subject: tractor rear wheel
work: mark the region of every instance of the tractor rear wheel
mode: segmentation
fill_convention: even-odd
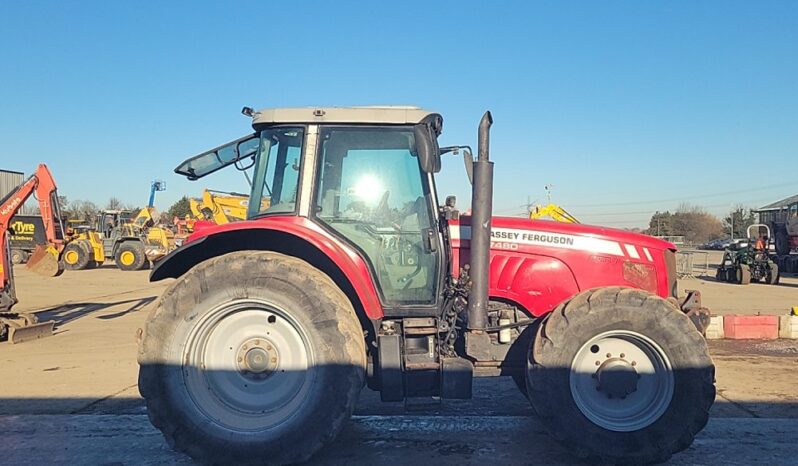
[[[91,258],[87,250],[82,243],[82,239],[81,240],[73,241],[66,245],[62,255],[62,259],[67,270],[81,270],[86,269]]]
[[[769,269],[766,275],[766,283],[773,285],[775,285],[779,283],[780,276],[779,271],[779,266],[775,263],[770,263]]]
[[[115,262],[118,268],[124,271],[133,271],[142,269],[147,262],[144,247],[142,243],[134,241],[128,241],[122,243],[117,250],[115,258]]]
[[[350,301],[329,277],[302,260],[273,252],[247,251],[226,254],[206,261],[194,267],[166,291],[148,320],[139,349],[139,390],[146,401],[149,417],[171,446],[204,463],[222,464],[249,463],[283,464],[304,462],[323,446],[333,441],[350,416],[365,379],[366,352],[362,329]]]
[[[665,461],[673,454],[689,447],[697,434],[706,425],[715,396],[714,369],[705,340],[686,316],[669,302],[643,291],[617,287],[610,287],[585,292],[560,305],[542,323],[532,344],[527,373],[527,388],[530,401],[552,435],[569,450],[591,463],[649,463]]]
[[[744,264],[739,264],[736,269],[736,282],[739,284],[746,285],[750,284],[751,280],[751,274],[749,266]]]

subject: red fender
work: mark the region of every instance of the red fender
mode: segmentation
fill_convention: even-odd
[[[242,233],[270,232],[290,235],[303,241],[316,248],[337,266],[352,286],[367,316],[372,319],[381,319],[384,314],[368,265],[357,252],[317,224],[304,217],[288,216],[273,216],[265,218],[197,228],[182,246],[157,262],[150,276],[151,282],[170,277],[178,277],[196,264],[213,256],[238,250],[252,249],[252,245],[242,244]],[[215,238],[219,239],[223,247],[207,247]]]

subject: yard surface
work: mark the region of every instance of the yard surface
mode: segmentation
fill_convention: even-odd
[[[14,311],[36,311],[40,319],[57,321],[55,336],[17,345],[0,343],[0,430],[1,464],[38,464],[46,462],[85,464],[152,464],[189,462],[185,457],[169,450],[159,433],[150,426],[137,388],[136,331],[143,325],[149,310],[170,281],[149,284],[147,272],[123,272],[113,268],[68,272],[57,278],[41,278],[20,267],[15,270],[20,303]],[[528,402],[507,378],[476,379],[473,401],[445,401],[442,405],[405,407],[402,403],[382,404],[377,394],[365,388],[353,420],[336,443],[314,460],[319,464],[373,464],[377,462],[436,462],[444,464],[474,464],[483,462],[568,464],[573,461],[566,451],[554,445],[538,423]],[[688,451],[673,458],[672,464],[795,464],[783,449],[798,436],[798,391],[794,390],[798,368],[798,340],[771,341],[714,341],[709,344],[717,369],[718,395],[710,424]],[[780,286],[757,284],[742,286],[720,283],[706,276],[680,281],[680,289],[697,289],[703,293],[704,305],[717,314],[783,314],[798,303],[798,279],[784,277]]]

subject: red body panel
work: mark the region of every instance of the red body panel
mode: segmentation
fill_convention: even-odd
[[[580,291],[605,286],[625,286],[645,289],[666,298],[670,292],[664,253],[668,249],[676,250],[673,244],[648,236],[605,228],[517,218],[494,217],[492,225],[491,263],[489,292],[491,297],[515,302],[535,317],[549,312],[562,302]],[[353,249],[307,218],[291,216],[280,216],[220,225],[201,226],[185,242],[229,231],[248,229],[260,229],[284,232],[304,239],[328,256],[343,272],[352,284],[369,318],[376,319],[383,318],[384,314],[368,265]],[[470,218],[462,217],[460,221],[450,223],[453,257],[453,273],[457,275],[461,265],[469,262]]]
[[[249,229],[258,229],[278,231],[294,235],[307,241],[316,247],[336,264],[350,281],[362,304],[365,311],[369,318],[378,319],[384,315],[368,266],[360,256],[351,248],[314,223],[303,217],[289,216],[274,216],[260,219],[230,223],[222,225],[209,225],[197,228],[193,234],[187,238],[184,244],[204,237],[230,231]]]
[[[493,217],[489,296],[513,301],[536,317],[549,312],[562,302],[580,291],[605,286],[623,286],[641,288],[664,297],[670,294],[667,270],[664,253],[668,249],[675,250],[675,245],[649,236],[600,227],[515,218]],[[470,217],[462,217],[460,222],[450,222],[455,274],[469,259]]]

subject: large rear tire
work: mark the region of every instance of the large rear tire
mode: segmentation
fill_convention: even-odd
[[[142,269],[147,263],[147,259],[145,253],[144,246],[141,242],[133,241],[125,241],[118,247],[115,258],[115,263],[120,270],[127,271],[133,271]]]
[[[329,277],[302,260],[272,252],[248,251],[228,254],[205,261],[192,269],[166,291],[148,319],[139,352],[139,389],[146,402],[150,418],[172,447],[204,463],[248,463],[285,464],[306,461],[323,446],[332,442],[349,418],[364,384],[366,353],[362,329],[349,300]]]
[[[635,464],[661,462],[690,446],[696,434],[705,427],[715,395],[714,368],[705,341],[688,318],[667,301],[639,290],[614,287],[584,292],[559,306],[542,323],[532,344],[527,375],[527,388],[531,403],[552,435],[570,451],[591,463],[628,463]]]

